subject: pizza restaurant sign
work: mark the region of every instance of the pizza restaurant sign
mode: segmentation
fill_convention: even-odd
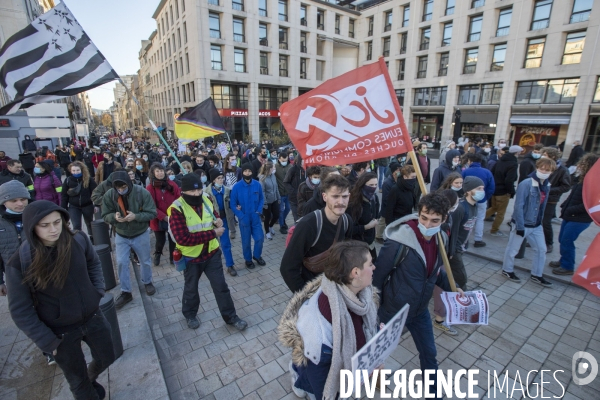
[[[248,110],[240,109],[219,109],[218,112],[221,117],[246,117],[249,115]],[[277,110],[259,110],[258,115],[260,117],[279,117],[281,113]]]

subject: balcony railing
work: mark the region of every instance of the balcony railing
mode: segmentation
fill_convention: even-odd
[[[221,35],[220,37],[220,31],[210,30],[210,38],[220,39]]]
[[[446,8],[445,14],[446,16],[453,15],[455,10],[455,6]]]
[[[446,67],[444,68],[440,68],[438,71],[438,76],[447,76],[448,68]]]
[[[451,39],[443,39],[441,45],[441,47],[449,46],[451,43]]]
[[[367,60],[371,60],[372,58],[372,53],[368,53],[366,58]]]
[[[259,9],[259,16],[266,17],[268,16],[267,10],[265,9]]]
[[[390,53],[390,51],[388,50],[384,50],[382,54],[384,58],[385,57],[389,57]]]
[[[510,27],[504,27],[502,28],[498,28],[496,33],[496,37],[508,36]]]
[[[491,71],[501,71],[503,70],[504,62],[496,62],[491,64]]]
[[[418,71],[417,76],[417,78],[426,78],[426,71]]]
[[[288,18],[287,14],[279,14],[278,17],[279,21],[288,21]]]
[[[300,79],[307,79],[307,77],[306,72],[301,72],[300,75]]]
[[[306,26],[307,26],[307,22],[306,18],[301,18],[300,21],[301,25]]]
[[[245,65],[241,64],[236,64],[235,67],[235,72],[243,72],[241,73],[245,72]]]
[[[305,53],[307,53],[307,48],[306,46],[301,44],[300,48],[300,52]]]
[[[430,12],[429,14],[425,14],[423,15],[422,19],[423,23],[425,21],[430,21],[432,19],[432,15]]]
[[[284,77],[288,77],[288,70],[286,69],[281,69],[280,67],[279,72],[279,76]]]
[[[261,67],[260,70],[260,74],[263,75],[268,75],[268,68],[266,67]]]
[[[428,50],[429,48],[429,43],[428,41],[426,42],[422,42],[420,45],[419,50]]]
[[[405,76],[405,74],[402,70],[401,72],[399,72],[398,76],[398,80],[403,81]]]
[[[479,41],[480,39],[481,34],[479,33],[471,33],[470,35],[469,33],[468,40],[470,42]]]
[[[407,49],[406,46],[404,46],[400,48],[400,54],[406,54]]]
[[[337,27],[335,29],[335,34],[340,34],[340,29],[341,28]]]
[[[234,34],[234,40],[235,42],[239,42],[241,43],[245,42],[245,38],[243,34]]]
[[[352,38],[356,37],[354,36],[354,32],[352,31],[349,32],[349,37]]]
[[[572,14],[570,19],[570,23],[576,23],[581,22],[588,21],[590,16],[591,10],[586,10],[588,11],[584,11]]]
[[[463,74],[474,74],[476,70],[476,65],[465,65],[463,69]]]
[[[473,1],[472,2],[472,8],[476,8],[484,6],[485,2],[485,0],[475,0]]]
[[[235,10],[240,11],[244,11],[244,5],[243,3],[239,3],[233,2],[232,5],[232,9]]]
[[[219,6],[219,0],[208,0],[208,4],[213,5]]]
[[[268,39],[266,38],[262,38],[259,40],[259,44],[262,46],[268,46]]]
[[[323,23],[319,23],[318,25],[317,23],[317,29],[322,30],[326,29],[324,28],[324,24]]]
[[[222,62],[218,61],[213,61],[211,62],[212,66],[212,69],[215,70],[222,70]]]
[[[548,27],[549,23],[549,19],[543,19],[545,20],[541,20],[532,22],[531,29],[531,30],[535,30],[544,29]]]
[[[366,36],[372,36],[373,34],[373,29],[371,29],[368,31],[368,35]]]
[[[288,50],[288,43],[286,42],[280,42],[279,45],[279,49]]]
[[[384,32],[387,32],[391,30],[392,26],[391,24],[386,24],[384,27]]]

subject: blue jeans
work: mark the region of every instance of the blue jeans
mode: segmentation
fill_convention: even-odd
[[[290,211],[291,210],[288,196],[281,196],[280,206],[279,223],[280,227],[282,227],[286,225],[285,221]]]
[[[231,241],[229,235],[229,231],[227,219],[222,219],[225,230],[223,234],[219,239],[220,243],[220,246],[225,258],[225,263],[228,268],[233,266],[234,264],[233,258],[231,250]]]
[[[438,367],[437,358],[437,352],[435,342],[431,317],[428,310],[426,309],[420,314],[413,317],[408,317],[405,324],[406,328],[410,331],[416,347],[419,352],[420,365],[424,380],[425,374],[424,370],[429,369],[437,371]],[[437,384],[435,383],[429,388],[430,393],[436,393],[437,388]],[[437,383],[437,373],[430,378]]]
[[[575,242],[580,234],[590,226],[591,222],[576,222],[563,220],[561,226],[559,235],[560,253],[561,256],[560,261],[560,266],[565,269],[571,271],[575,271],[575,259],[576,251]]]
[[[513,220],[509,238],[504,257],[502,269],[509,273],[514,271],[514,263],[515,257],[519,251],[522,244],[526,238],[535,253],[532,266],[531,275],[541,277],[543,273],[544,265],[546,258],[546,251],[547,249],[542,225],[535,228],[524,228],[524,237],[520,236],[516,234],[516,224]]]
[[[263,233],[260,215],[255,213],[241,218],[239,224],[242,242],[243,254],[245,261],[252,261],[252,257],[261,258],[265,234]],[[254,239],[254,252],[251,251],[251,239]]]
[[[150,236],[147,229],[143,234],[131,239],[123,237],[117,233],[115,239],[117,265],[121,287],[121,291],[131,293],[131,280],[129,268],[130,258],[130,254],[131,248],[136,253],[140,262],[141,280],[143,284],[148,284],[152,283],[151,253],[150,240]]]
[[[385,178],[386,173],[388,168],[387,166],[378,166],[378,188],[381,189],[382,189],[382,185]]]

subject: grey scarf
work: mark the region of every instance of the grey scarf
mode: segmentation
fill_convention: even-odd
[[[363,328],[367,342],[375,335],[377,320],[377,307],[373,300],[373,287],[369,286],[358,293],[358,297],[345,285],[336,284],[323,276],[321,286],[323,292],[328,298],[332,314],[333,347],[332,352],[332,361],[323,392],[323,398],[327,400],[335,400],[339,391],[340,373],[341,368],[351,370],[351,358],[357,351],[355,331],[349,311],[361,316],[363,320]]]

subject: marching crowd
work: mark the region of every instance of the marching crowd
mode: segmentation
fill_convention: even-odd
[[[118,310],[132,300],[129,262],[137,263],[147,296],[155,295],[152,265],[159,265],[167,242],[169,262],[185,276],[181,311],[190,329],[200,327],[198,282],[204,272],[209,280],[223,321],[241,331],[249,325],[237,315],[224,273],[235,277],[242,266],[234,263],[231,240],[240,234],[245,268],[250,270],[267,265],[261,253],[277,233],[286,235],[286,247],[280,266],[281,275],[293,296],[282,315],[278,331],[281,343],[293,350],[290,368],[294,393],[300,397],[333,399],[337,397],[340,369],[351,369],[351,356],[405,305],[410,304],[406,325],[419,352],[421,369],[438,369],[433,328],[454,336],[458,332],[446,322],[441,293],[452,289],[442,262],[442,247],[447,253],[458,292],[467,291],[468,278],[462,258],[469,246],[484,247],[484,220],[493,221],[489,235],[508,238],[501,273],[511,281],[519,282],[513,263],[530,247],[534,254],[529,280],[545,287],[553,286],[542,274],[547,256],[555,247],[552,222],[560,205],[559,259],[549,262],[555,275],[573,275],[575,266],[575,240],[592,222],[582,203],[583,179],[600,156],[585,153],[577,141],[564,165],[558,147],[537,144],[519,161],[525,150],[502,139],[495,145],[481,139],[449,141],[441,148],[439,166],[433,170],[426,143],[414,142],[416,166],[406,154],[343,166],[305,166],[300,154],[288,146],[278,149],[268,142],[256,144],[234,141],[227,147],[210,142],[192,142],[174,158],[166,146],[124,136],[108,144],[73,142],[55,149],[40,148],[27,136],[18,159],[11,159],[0,150],[0,294],[8,295],[9,309],[15,324],[62,370],[76,399],[103,399],[106,391],[95,379],[114,361],[110,326],[97,305],[106,292],[99,259],[94,249],[91,222],[101,217],[111,228],[121,290],[114,304]],[[88,343],[93,359],[87,368],[80,341]],[[431,193],[423,194],[416,177],[419,169]],[[427,306],[434,297],[433,322]],[[507,227],[503,227],[506,211],[512,211]],[[178,149],[177,141],[168,141],[172,150]],[[510,199],[514,199],[514,210],[507,210]],[[83,219],[88,234],[81,231]],[[291,212],[293,224],[286,223]]]

